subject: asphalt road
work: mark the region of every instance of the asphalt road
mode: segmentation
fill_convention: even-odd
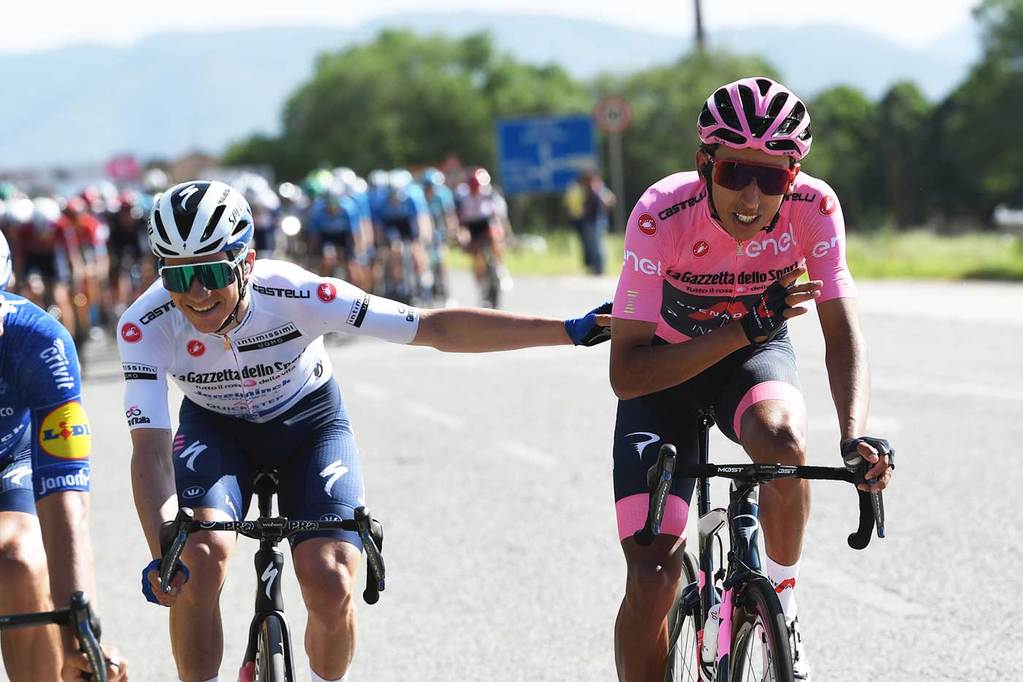
[[[607,383],[607,346],[581,350],[567,347],[467,356],[360,340],[329,346],[360,446],[370,509],[386,524],[387,589],[378,605],[359,604],[359,645],[350,680],[613,680],[612,626],[623,588],[624,566],[617,540],[612,500],[610,442],[616,403]],[[871,351],[873,374],[871,433],[892,438],[899,454],[897,475],[886,498],[889,537],[860,553],[847,548],[845,537],[856,523],[855,494],[845,484],[817,482],[799,589],[800,617],[816,680],[1020,679],[1023,638],[1013,616],[1023,552],[1017,500],[1023,477],[1022,385],[1023,287],[1013,284],[865,283],[860,286],[862,323]],[[146,603],[138,590],[140,568],[149,560],[132,504],[129,476],[130,444],[121,406],[122,382],[113,349],[94,349],[84,396],[94,431],[93,527],[104,635],[130,659],[133,680],[175,680],[164,610]],[[827,382],[820,328],[812,313],[791,324],[810,418],[810,463],[838,465],[837,427]],[[511,309],[561,317],[588,309],[613,292],[613,279],[520,279],[507,301]],[[255,586],[251,557],[256,543],[242,539],[222,598],[226,645],[222,679],[233,679],[241,657]],[[297,648],[301,650],[305,611],[289,567],[283,588]],[[714,461],[744,461],[742,452],[715,432],[710,450]],[[307,662],[300,656],[301,679],[308,679]],[[469,282],[458,280],[466,302]]]

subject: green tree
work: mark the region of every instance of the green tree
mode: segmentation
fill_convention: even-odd
[[[964,215],[983,221],[988,220],[994,207],[1001,203],[1023,206],[1023,156],[1018,153],[1018,141],[1023,138],[1023,119],[1018,115],[1023,109],[1023,0],[985,0],[973,11],[982,29],[983,57],[966,79],[937,109],[934,117],[935,181],[940,193],[940,205],[948,216]]]
[[[693,169],[697,145],[696,122],[706,98],[719,86],[745,76],[760,75],[777,78],[777,71],[761,58],[721,52],[703,52],[686,54],[674,64],[650,68],[624,77],[604,77],[596,83],[598,95],[619,94],[629,101],[632,112],[632,124],[623,134],[625,177],[625,201],[629,208],[651,184],[672,173]]]
[[[806,104],[810,113],[814,141],[810,152],[802,165],[806,171],[827,181],[835,190],[840,200],[847,225],[852,228],[876,225],[887,212],[882,200],[881,183],[876,164],[879,152],[875,147],[878,114],[876,106],[858,90],[847,86],[839,86],[823,91]]]
[[[933,205],[933,175],[929,155],[931,132],[932,107],[916,85],[910,82],[901,82],[892,86],[879,102],[874,130],[875,141],[870,147],[870,158],[865,163],[880,173],[883,194],[881,198],[884,207],[890,211],[895,222],[900,227],[918,226],[928,218]]]
[[[283,132],[278,140],[253,138],[233,146],[229,153],[229,162],[270,162],[281,177],[297,177],[318,166],[344,164],[366,173],[371,168],[436,163],[455,153],[466,162],[492,166],[495,160],[494,133],[496,120],[506,117],[588,111],[592,106],[592,95],[560,67],[525,65],[496,52],[489,35],[482,33],[455,40],[439,36],[421,37],[405,31],[383,31],[373,43],[319,56],[312,79],[300,87],[287,101],[283,115]]]

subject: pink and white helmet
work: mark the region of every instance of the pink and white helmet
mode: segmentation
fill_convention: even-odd
[[[752,77],[738,80],[718,88],[707,100],[698,119],[698,136],[704,144],[719,144],[738,149],[757,149],[773,155],[786,156],[798,160],[806,156],[812,143],[810,117],[803,102],[784,86],[766,77]]]

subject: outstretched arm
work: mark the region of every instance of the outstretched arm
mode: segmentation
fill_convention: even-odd
[[[518,349],[539,346],[572,344],[562,320],[527,316],[496,310],[469,308],[450,309],[422,310],[418,330],[411,344],[429,346],[445,352],[486,352]]]

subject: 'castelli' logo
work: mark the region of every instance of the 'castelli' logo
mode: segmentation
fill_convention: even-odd
[[[187,347],[187,351],[191,356],[196,357],[202,356],[205,351],[205,345],[201,341],[193,339],[188,342]]]
[[[697,257],[701,257],[705,255],[709,252],[709,243],[703,240],[695,242],[692,248],[693,255]]]
[[[648,214],[642,214],[638,220],[638,224],[640,231],[646,235],[651,236],[656,235],[656,223],[653,217]]]
[[[141,329],[135,323],[127,323],[121,327],[121,336],[124,341],[128,343],[136,343],[140,341],[142,337]]]
[[[819,210],[822,215],[830,215],[837,209],[837,201],[832,195],[823,195],[819,204]]]
[[[335,299],[337,294],[336,289],[331,283],[324,282],[319,285],[317,291],[317,295],[320,300],[325,303],[329,303]]]

